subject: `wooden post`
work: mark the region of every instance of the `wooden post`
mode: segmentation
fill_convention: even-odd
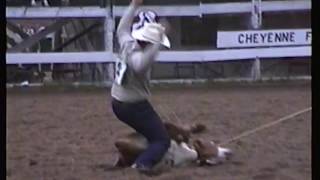
[[[109,5],[105,7],[106,11],[106,15],[104,23],[104,31],[105,51],[110,51],[108,52],[113,53],[113,34],[115,27],[115,22],[112,11],[113,6],[112,1],[113,0],[109,0],[111,1],[107,4]],[[107,72],[104,76],[108,75],[108,79],[109,81],[113,81],[114,79],[114,63],[109,63],[106,68]]]
[[[261,13],[262,15],[261,8],[261,0],[252,0],[252,4],[251,19],[251,25],[252,29],[260,29],[262,24],[262,18]],[[261,78],[261,73],[260,60],[258,56],[257,55],[252,64],[251,71],[251,76],[254,81],[260,80]]]

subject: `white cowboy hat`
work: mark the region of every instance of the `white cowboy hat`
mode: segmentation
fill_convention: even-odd
[[[170,42],[168,38],[164,32],[165,32],[165,29],[161,24],[152,22],[153,23],[144,23],[144,24],[141,28],[137,29],[133,29],[131,34],[133,38],[137,40],[146,41],[152,43],[159,43],[165,46],[165,47],[170,48],[171,46]]]

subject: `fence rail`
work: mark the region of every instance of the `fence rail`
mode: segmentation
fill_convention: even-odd
[[[237,49],[215,50],[189,51],[161,51],[156,61],[163,62],[200,62],[221,61],[249,59],[262,58],[270,58],[293,57],[302,57],[311,56],[311,46],[303,46],[301,47],[289,47],[267,48],[259,48]],[[84,52],[74,53],[67,52],[63,53],[6,53],[6,64],[30,64],[53,63],[94,63],[109,62],[113,62],[115,54],[108,52]]]

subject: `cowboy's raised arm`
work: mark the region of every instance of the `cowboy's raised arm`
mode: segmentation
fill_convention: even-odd
[[[130,5],[127,10],[126,10],[119,23],[117,30],[117,35],[120,46],[122,46],[125,41],[132,40],[131,33],[131,27],[135,14],[135,12],[137,8],[141,3],[142,5],[143,0],[132,0]]]

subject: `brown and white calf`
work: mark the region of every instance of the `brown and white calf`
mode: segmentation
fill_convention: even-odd
[[[213,165],[218,164],[223,162],[227,159],[232,155],[232,151],[230,149],[221,147],[215,144],[214,142],[201,139],[194,139],[190,144],[191,136],[192,134],[199,133],[205,130],[205,126],[201,124],[195,124],[191,126],[186,126],[174,124],[175,123],[165,122],[165,126],[171,139],[171,143],[169,148],[167,152],[159,164],[163,164],[171,166],[184,166],[189,164],[196,163],[199,165]],[[119,153],[117,161],[115,164],[116,167],[128,167],[132,165],[137,157],[147,148],[148,141],[144,137],[137,133],[132,133],[118,139],[115,143],[115,145]]]

